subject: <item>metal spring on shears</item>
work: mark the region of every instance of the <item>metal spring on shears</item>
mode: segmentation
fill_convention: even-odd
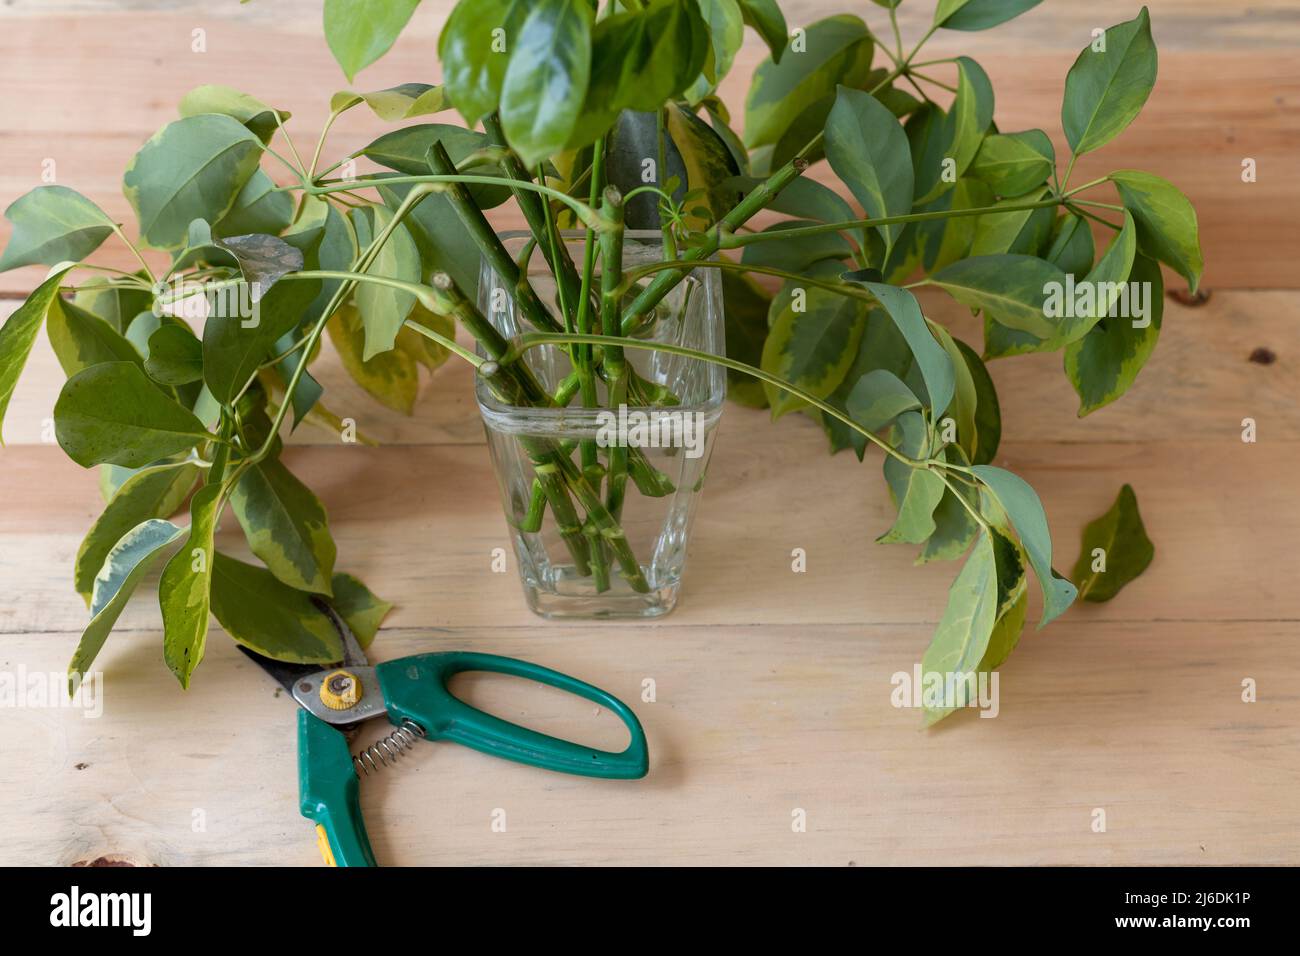
[[[391,734],[375,742],[353,757],[354,764],[359,777],[363,774],[368,775],[394,763],[414,746],[415,741],[426,736],[425,730],[411,719],[404,719],[401,725]]]

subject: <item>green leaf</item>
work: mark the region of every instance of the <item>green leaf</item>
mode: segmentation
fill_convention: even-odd
[[[944,493],[932,516],[936,528],[926,541],[916,561],[918,565],[937,560],[954,560],[966,552],[979,529],[972,512],[978,512],[979,502],[978,493],[968,485],[954,481],[951,487],[945,487]],[[955,455],[965,464],[965,458],[959,447],[945,449],[944,455],[951,460]]]
[[[439,38],[438,55],[442,68],[443,82],[457,108],[469,126],[497,109],[510,55],[513,51],[520,27],[529,9],[529,4],[523,0],[460,0],[450,14]]]
[[[166,519],[175,513],[185,501],[200,475],[200,468],[190,462],[163,464],[142,469],[131,474],[120,486],[82,540],[75,562],[74,579],[76,590],[90,603],[97,576],[109,554],[128,532],[151,519]]]
[[[891,456],[886,456],[883,467],[884,474],[891,492],[898,505],[898,515],[892,527],[876,540],[881,543],[924,543],[936,530],[933,515],[946,490],[942,479],[934,472],[925,468],[914,468],[899,461]],[[899,417],[897,429],[903,437],[895,444],[901,452],[915,459],[924,457],[929,452],[925,421],[920,412],[908,412]]]
[[[1044,339],[1030,333],[1004,326],[988,313],[984,313],[984,358],[989,359],[1000,358],[1031,353],[1042,350]]]
[[[824,398],[831,394],[843,379],[854,359],[867,317],[862,302],[816,286],[804,289],[803,311],[799,311],[800,298],[795,290],[798,282],[791,280],[786,291],[772,303],[776,312],[762,352],[762,369],[798,386],[818,398]],[[803,401],[782,390],[766,384],[764,388],[775,419],[804,405]]]
[[[318,608],[309,594],[287,586],[266,570],[217,553],[211,581],[211,612],[230,636],[240,644],[266,657],[296,663],[331,663],[343,657],[342,642],[325,612]]]
[[[114,230],[115,224],[99,207],[76,191],[60,185],[47,185],[34,188],[10,204],[5,211],[5,217],[13,223],[11,237],[0,259],[0,272],[31,264],[57,265],[65,261],[81,261],[96,249]]]
[[[998,583],[998,618],[979,670],[992,671],[1004,663],[1018,642],[1026,620],[1028,584],[1024,555],[1018,544],[998,527],[991,527]]]
[[[975,674],[984,656],[997,617],[998,589],[997,573],[992,537],[986,532],[979,537],[950,589],[946,608],[921,664],[923,678],[935,673],[943,678],[945,688],[951,687],[959,696],[955,699],[945,699],[940,707],[926,707],[926,723],[930,724],[955,709],[968,705],[967,693],[970,685],[964,678]]]
[[[191,675],[203,658],[209,622],[210,592],[215,555],[214,535],[223,485],[214,483],[205,485],[194,494],[190,506],[191,522],[185,542],[165,565],[160,579],[158,592],[164,627],[164,659],[184,689],[188,688]]]
[[[337,546],[330,535],[325,509],[315,495],[276,457],[269,457],[246,469],[230,495],[231,506],[244,531],[251,550],[277,578],[293,588],[329,595]]]
[[[1038,5],[1042,0],[939,0],[933,20],[934,26],[963,31],[979,31],[999,25]]]
[[[609,15],[597,22],[592,32],[592,53],[590,81],[568,145],[571,149],[585,145],[607,133],[623,110],[656,111],[668,100],[683,94],[698,77],[708,57],[710,45],[709,29],[701,15],[697,0],[656,0],[643,10]]]
[[[747,175],[751,172],[749,154],[739,135],[730,125],[730,115],[722,101],[715,94],[704,98],[701,105],[704,106],[708,124],[722,141],[731,155],[736,168],[743,174]]]
[[[1128,302],[1130,298],[1126,285],[1130,276],[1137,249],[1136,231],[1132,217],[1126,211],[1122,228],[1112,241],[1106,252],[1077,288],[1083,295],[1076,294],[1072,307],[1061,318],[1054,333],[1045,344],[1050,350],[1079,340],[1104,317],[1109,316],[1120,301]],[[1063,290],[1060,305],[1065,306],[1064,297],[1067,293]]]
[[[956,425],[957,443],[968,458],[973,458],[977,452],[978,433],[976,419],[978,397],[975,382],[963,354],[956,341],[943,325],[932,324],[933,333],[947,354],[954,376],[954,395],[947,408],[934,410],[936,420],[941,415],[950,415]]]
[[[375,283],[360,282],[353,294],[365,333],[364,359],[369,360],[378,354],[392,349],[398,332],[417,300],[412,293]],[[410,233],[402,223],[398,223],[365,273],[417,284],[421,278],[421,262],[419,250]],[[377,206],[352,214],[362,248],[393,222],[393,213],[385,207]]]
[[[593,12],[587,0],[536,0],[522,26],[503,79],[499,110],[503,130],[509,143],[527,167],[531,167],[553,154],[562,151],[572,132],[587,91],[592,59],[591,34]]]
[[[1046,316],[1044,310],[1049,284],[1065,285],[1065,275],[1057,266],[1032,256],[1008,255],[979,256],[954,262],[930,276],[929,282],[942,288],[958,301],[973,309],[983,309],[1003,325],[1045,338],[1051,335],[1055,326]]]
[[[745,106],[745,141],[751,147],[777,143],[796,120],[822,101],[833,101],[838,85],[858,86],[870,71],[874,46],[869,29],[860,18],[846,13],[817,21],[807,27],[804,36],[805,49],[797,54],[782,57],[780,63],[766,59],[755,71]]]
[[[1040,628],[1063,613],[1073,601],[1077,593],[1073,584],[1057,575],[1051,567],[1052,546],[1045,512],[1038,496],[1031,486],[1020,477],[1006,470],[989,465],[974,465],[971,469],[991,492],[1012,523],[1022,543],[1037,577],[1044,596],[1044,611],[1039,623]]]
[[[854,277],[862,273],[847,273],[845,279],[858,282],[872,293],[892,318],[911,350],[921,374],[930,407],[937,413],[941,413],[952,400],[955,388],[954,370],[950,358],[931,332],[914,295],[907,290],[882,283]]]
[[[811,236],[796,236],[789,239],[775,239],[745,246],[741,258],[743,264],[750,267],[773,268],[795,273],[806,273],[829,260],[836,260],[838,267],[831,269],[832,274],[841,270],[844,262],[853,254],[853,247],[837,231]],[[781,220],[762,230],[764,234],[779,234],[784,231],[817,224],[808,220]]]
[[[1050,140],[1043,131],[1036,129],[1017,133],[995,134],[985,137],[969,168],[970,174],[989,185],[999,197],[1016,197],[1021,196],[1043,185],[1049,178],[1055,165],[1054,150]]]
[[[914,205],[923,206],[944,193],[956,183],[943,182],[944,165],[951,145],[950,137],[952,129],[943,110],[937,104],[925,103],[910,115],[904,125],[913,164]]]
[[[380,137],[357,153],[381,165],[407,175],[426,175],[430,172],[427,157],[430,146],[440,141],[460,171],[479,176],[503,176],[500,166],[488,163],[466,164],[469,155],[492,145],[484,133],[444,124],[419,124],[392,131]],[[505,202],[511,196],[508,186],[473,184],[466,187],[479,206],[485,210]],[[444,197],[434,195],[425,198],[413,211],[413,216],[434,201]],[[403,195],[410,186],[405,183],[383,188],[398,191]]]
[[[1148,10],[1144,6],[1136,19],[1110,27],[1104,34],[1104,52],[1097,52],[1094,48],[1101,38],[1083,49],[1067,75],[1062,110],[1062,123],[1068,142],[1076,155],[1081,155],[1104,145],[1125,129],[1139,113],[1154,85],[1157,72],[1157,51],[1151,35]]]
[[[866,324],[853,365],[840,385],[828,400],[833,405],[847,410],[849,398],[858,382],[873,370],[880,369],[887,371],[902,381],[913,375],[914,363],[909,346],[891,317],[880,307],[869,308]],[[846,448],[852,448],[860,461],[865,457],[867,439],[835,418],[823,412],[821,421],[830,438],[832,454]]]
[[[975,427],[977,436],[976,451],[970,460],[975,464],[985,464],[992,461],[1000,444],[1001,431],[1000,407],[995,386],[980,356],[969,346],[960,340],[954,340],[966,364],[975,387],[976,395]]]
[[[344,217],[335,206],[318,197],[305,197],[296,222],[283,238],[302,252],[305,268],[338,271],[346,271],[350,269],[358,252],[354,247],[354,238]],[[336,279],[321,280],[319,291],[305,311],[302,320],[302,324],[314,323],[322,314],[342,282]]]
[[[152,383],[138,364],[130,362],[112,362],[89,367],[69,378],[62,388],[54,409],[56,438],[68,456],[84,467],[106,462],[131,467],[138,467],[190,449],[198,442],[212,438],[199,419]]]
[[[1116,185],[1126,210],[1132,214],[1137,227],[1138,244],[1143,253],[1168,264],[1186,279],[1193,294],[1197,289],[1203,267],[1196,212],[1184,194],[1166,180],[1154,175],[1134,170],[1123,170],[1111,174],[1110,178]]]
[[[681,161],[685,177],[685,190],[689,192],[701,191],[710,215],[703,217],[688,213],[685,218],[688,228],[702,231],[729,211],[738,200],[735,191],[723,185],[738,173],[739,169],[724,141],[708,123],[677,104],[671,103],[664,107],[666,132]]]
[[[1138,253],[1135,257],[1129,283],[1137,283],[1146,290],[1147,315],[1137,327],[1132,318],[1116,317],[1101,320],[1081,339],[1066,346],[1064,361],[1066,373],[1080,398],[1079,417],[1084,416],[1114,401],[1128,390],[1154,349],[1161,327],[1163,308],[1163,278],[1158,263]]]
[[[729,357],[752,366],[761,365],[763,347],[769,332],[768,319],[771,297],[759,286],[745,275],[728,270],[720,270],[723,291],[726,353]],[[750,407],[760,408],[767,406],[767,400],[762,383],[744,373],[728,369],[727,397]]]
[[[1068,275],[1064,286],[1052,286],[1044,302],[1045,315],[1053,326],[1051,333],[1045,337],[1006,327],[998,319],[988,323],[986,330],[991,355],[1007,355],[1056,350],[1080,339],[1117,305],[1130,306],[1132,289],[1126,285],[1135,256],[1136,240],[1132,218],[1125,212],[1125,223],[1101,259],[1082,281],[1076,283]],[[1091,257],[1091,237],[1089,232],[1088,245]]]
[[[107,551],[92,581],[93,593],[87,592],[91,613],[91,620],[84,630],[68,667],[70,694],[77,678],[87,673],[121,613],[140,581],[160,556],[179,540],[185,531],[168,520],[149,519],[142,522],[125,532]]]
[[[250,310],[251,290],[245,284],[227,289],[225,294],[209,293],[208,314],[203,331],[203,379],[213,396],[222,404],[230,403],[264,362],[271,358],[272,349],[281,336],[298,326],[306,310],[317,294],[320,284],[315,280],[277,282]]]
[[[481,252],[448,199],[443,195],[432,194],[427,196],[407,214],[402,223],[408,230],[419,251],[424,276],[444,270],[472,301],[477,293]],[[410,186],[380,186],[379,191],[387,206],[397,209]]]
[[[203,375],[202,344],[189,328],[170,323],[161,326],[152,333],[149,339],[149,353],[143,367],[152,379],[160,384],[178,386],[201,380]]]
[[[789,31],[783,14],[775,0],[738,0],[744,22],[757,32],[769,48],[771,60],[778,64],[788,43]]]
[[[408,415],[412,413],[419,387],[418,368],[413,358],[405,352],[398,350],[378,353],[368,360],[363,359],[365,334],[355,308],[345,302],[329,320],[326,329],[332,343],[349,375],[367,392],[387,407]]]
[[[237,121],[224,115],[206,113],[175,121],[162,128],[135,155],[123,176],[123,190],[139,219],[141,240],[149,246],[161,249],[174,249],[186,243],[189,225],[194,219],[217,221],[232,208],[242,188],[256,169],[263,150],[257,137]]]
[[[132,344],[105,320],[56,295],[51,301],[46,318],[48,335],[53,349],[65,374],[70,376],[90,366],[106,362],[121,361],[140,362],[140,356]]]
[[[72,301],[77,306],[102,318],[120,332],[127,332],[132,319],[142,312],[150,311],[154,302],[151,290],[135,288],[116,288],[108,285],[109,279],[105,277],[94,277],[80,284]]]
[[[1050,205],[1027,208],[1020,208],[1049,198],[1049,192],[1044,189],[1021,197],[1002,200],[994,204],[995,211],[979,216],[976,220],[975,232],[970,249],[971,256],[1010,254],[1037,256],[1047,243],[1054,222],[1054,211]]]
[[[893,373],[885,369],[874,369],[859,378],[846,400],[845,409],[857,424],[874,433],[906,412],[921,409],[921,403],[914,393]]]
[[[1051,244],[1043,257],[1057,265],[1068,275],[1083,277],[1092,269],[1095,257],[1095,243],[1089,222],[1083,217],[1071,212],[1065,212],[1054,224]]]
[[[294,211],[294,201],[291,193],[277,190],[274,180],[258,168],[242,187],[231,209],[210,227],[212,236],[219,239],[256,233],[278,235],[292,222]]]
[[[99,466],[99,479],[98,483],[102,498],[106,504],[110,502],[119,489],[131,475],[136,473],[141,469],[134,469],[108,464]]]
[[[386,53],[406,25],[420,0],[324,0],[324,31],[329,48],[350,82],[360,70],[374,62]]]
[[[914,176],[906,134],[892,113],[873,97],[862,91],[840,87],[824,131],[826,154],[832,168],[862,205],[869,219],[906,215],[912,207]],[[903,223],[875,227],[885,242],[886,254],[903,230]]]
[[[955,166],[955,178],[964,174],[979,150],[985,134],[993,120],[994,106],[994,93],[987,74],[976,62],[967,57],[958,57],[957,61],[958,73],[958,86],[952,108],[946,117],[944,125],[947,154]],[[942,192],[952,185],[941,180],[934,187]],[[939,194],[932,189],[927,199]]]
[[[1110,509],[1084,527],[1082,538],[1081,552],[1071,575],[1083,600],[1100,603],[1110,600],[1127,584],[1142,574],[1153,560],[1155,549],[1144,528],[1133,487],[1125,483]]]
[[[801,176],[796,178],[770,201],[765,208],[792,216],[824,222],[840,222],[856,218],[851,206],[834,190],[808,177]],[[764,180],[754,176],[738,175],[730,177],[722,183],[723,187],[747,195],[760,185]],[[857,235],[858,230],[848,230]]]
[[[363,102],[382,120],[394,122],[439,112],[451,105],[444,88],[422,83],[412,82],[376,91],[359,93],[344,90],[336,93],[331,97],[330,106],[332,112],[337,114]]]
[[[913,162],[915,203],[919,205],[930,203],[951,189],[971,164],[992,121],[994,106],[993,89],[983,69],[973,60],[962,56],[957,59],[958,86],[951,110],[946,114],[935,104],[917,105],[906,123],[906,130]]]
[[[990,529],[997,586],[997,614],[982,657],[976,669],[976,673],[990,673],[1004,663],[1016,646],[1023,630],[1027,608],[1027,585],[1025,572],[1019,549],[1016,544],[996,529]],[[955,711],[956,707],[939,706],[926,709],[925,717],[927,725],[932,725]],[[963,689],[962,706],[968,704]]]
[[[284,240],[302,253],[304,266],[308,270],[324,269],[337,271],[350,269],[354,253],[351,236],[344,220],[336,208],[318,197],[305,197],[291,230],[285,234]],[[323,280],[317,284],[319,291],[303,311],[298,328],[285,333],[272,344],[271,353],[282,357],[275,365],[275,373],[287,387],[305,356],[310,363],[319,352],[319,341],[310,352],[295,347],[300,344],[299,329],[306,329],[318,321],[342,282],[338,280]],[[317,405],[324,392],[323,386],[303,367],[292,395],[293,423],[291,430],[296,428]]]
[[[254,97],[224,85],[204,85],[191,90],[181,100],[178,109],[182,118],[211,113],[229,116],[246,127],[265,144],[271,141],[281,122],[286,121],[292,116],[289,112],[273,108]]]
[[[927,272],[937,271],[969,254],[980,216],[955,216],[915,224],[922,267]],[[981,181],[968,176],[959,179],[954,189],[947,192],[920,211],[955,211],[983,208],[993,204],[994,198],[991,189]]]
[[[333,599],[331,603],[336,611],[344,620],[363,648],[371,644],[384,618],[394,605],[379,598],[354,576],[344,573],[335,573],[332,580]]]
[[[447,361],[451,353],[442,345],[408,327],[403,327],[399,332],[395,342],[396,349],[403,351],[417,363],[432,372]],[[454,339],[456,328],[454,318],[431,312],[417,302],[407,320],[439,333],[448,339]]]
[[[742,8],[738,0],[696,0],[703,20],[707,25],[710,43],[706,60],[700,73],[685,94],[686,101],[694,107],[715,90],[730,70],[736,54],[743,44],[745,23]]]

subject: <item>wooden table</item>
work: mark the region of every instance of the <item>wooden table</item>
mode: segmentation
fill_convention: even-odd
[[[890,706],[891,674],[912,669],[934,628],[954,566],[912,568],[910,551],[871,543],[891,520],[877,459],[828,458],[820,432],[797,415],[772,426],[761,412],[728,406],[696,527],[682,603],[668,619],[647,624],[543,623],[525,610],[514,571],[492,573],[491,550],[509,545],[465,369],[450,366],[428,382],[414,417],[393,416],[362,395],[327,353],[319,371],[333,408],[353,416],[383,447],[346,446],[303,429],[285,455],[326,504],[344,568],[397,604],[371,650],[376,659],[460,647],[526,657],[594,681],[636,704],[652,744],[652,772],[644,782],[595,782],[514,766],[452,746],[431,747],[363,784],[363,802],[379,858],[396,863],[1300,863],[1300,598],[1291,559],[1300,531],[1296,234],[1300,16],[1283,0],[1245,5],[1175,0],[1151,4],[1162,65],[1159,86],[1138,123],[1079,170],[1144,167],[1183,185],[1200,211],[1211,301],[1195,309],[1167,301],[1162,343],[1135,388],[1119,403],[1081,421],[1055,355],[994,362],[1006,430],[998,461],[1026,476],[1044,497],[1063,568],[1072,565],[1081,526],[1108,506],[1122,482],[1134,484],[1158,555],[1148,572],[1109,605],[1078,607],[1043,632],[1029,632],[1001,675],[1001,712],[995,721],[964,714],[926,733],[916,712]],[[148,584],[126,611],[98,661],[104,672],[103,716],[30,706],[0,715],[0,863],[51,864],[115,855],[142,863],[316,863],[309,826],[297,815],[293,708],[215,626],[190,692],[182,692],[162,664],[159,614]],[[328,93],[344,85],[320,38],[314,0],[239,5],[14,0],[0,16],[3,77],[1,196],[6,202],[37,184],[43,158],[55,158],[60,179],[128,219],[117,182],[130,155],[194,84],[225,81],[293,110],[303,140],[320,126]],[[0,673],[62,672],[87,615],[71,584],[71,558],[100,505],[95,476],[68,461],[43,432],[63,376],[42,340],[9,411],[0,461]],[[932,49],[976,55],[995,81],[1002,129],[1044,125],[1058,140],[1060,83],[1090,29],[1132,16],[1137,3],[1103,0],[1085,5],[1049,4],[990,34],[940,34]],[[461,686],[471,701],[510,718],[611,747],[620,740],[615,718],[541,688],[482,678]],[[427,1],[392,56],[363,75],[361,89],[426,77],[430,46],[449,4]],[[381,130],[374,121],[349,113],[333,141],[332,159]],[[939,297],[925,305],[970,342],[980,338],[968,315]],[[726,91],[736,103],[759,52],[749,45]],[[0,293],[29,292],[40,270],[0,274]],[[792,2],[791,23],[808,22],[837,5]],[[903,5],[904,29],[915,37],[930,5]],[[228,515],[217,542],[239,552],[242,533]],[[1241,158],[1257,159],[1259,182],[1240,182]],[[1241,442],[1242,418],[1257,419],[1258,442]],[[806,550],[807,573],[791,572],[792,549]],[[1257,346],[1277,354],[1272,365],[1247,360]],[[191,53],[192,30],[205,30],[206,53]],[[1258,701],[1242,702],[1245,679],[1257,682]]]

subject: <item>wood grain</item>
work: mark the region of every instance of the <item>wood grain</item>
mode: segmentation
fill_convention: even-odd
[[[656,702],[636,704],[652,745],[652,774],[642,782],[590,781],[509,765],[451,745],[422,745],[417,755],[362,782],[362,800],[378,858],[387,863],[816,864],[1170,864],[1295,863],[1300,857],[1300,809],[1295,800],[1300,714],[1294,628],[1278,624],[1141,623],[1093,627],[1072,618],[1037,636],[1002,670],[1001,711],[994,721],[963,714],[937,732],[922,733],[917,712],[890,706],[891,675],[910,670],[920,648],[914,628],[889,624],[618,628],[512,627],[391,630],[381,637],[382,657],[476,645],[573,671],[635,701],[646,677],[656,681]],[[292,705],[226,641],[216,639],[189,694],[164,685],[157,630],[121,633],[98,720],[71,710],[22,710],[6,716],[6,757],[24,769],[25,786],[5,789],[3,863],[58,864],[110,852],[160,864],[316,864],[309,825],[297,815]],[[540,690],[487,681],[461,690],[477,706],[603,746],[618,746],[614,719]],[[62,667],[58,634],[30,633],[5,638],[5,655],[34,669]],[[1241,680],[1259,680],[1260,702],[1241,703]],[[807,833],[790,830],[796,808],[807,812]],[[1091,832],[1095,809],[1106,811],[1106,833]],[[497,810],[506,811],[506,833],[490,830]]]
[[[363,784],[363,803],[378,856],[388,863],[1300,864],[1300,600],[1290,570],[1300,530],[1300,410],[1295,259],[1300,241],[1287,223],[1300,198],[1289,170],[1300,138],[1294,57],[1300,14],[1285,0],[1250,4],[1176,0],[1151,4],[1161,52],[1161,83],[1141,119],[1097,160],[1155,170],[1187,188],[1200,212],[1213,298],[1198,309],[1167,302],[1160,348],[1124,400],[1080,421],[1057,355],[995,361],[1006,436],[998,459],[1032,481],[1047,505],[1060,568],[1072,566],[1081,526],[1108,506],[1121,482],[1133,483],[1158,554],[1149,571],[1108,605],[1078,607],[1043,632],[1030,631],[1001,674],[999,718],[963,714],[927,733],[916,712],[891,706],[892,674],[910,671],[927,643],[955,567],[913,567],[911,549],[871,544],[890,519],[877,458],[828,457],[817,427],[797,415],[770,426],[761,412],[728,406],[693,539],[681,607],[649,624],[543,623],[525,611],[514,571],[491,573],[490,552],[508,542],[466,369],[451,365],[427,382],[413,418],[387,412],[350,384],[328,348],[319,365],[329,404],[383,444],[351,447],[303,427],[285,455],[327,505],[341,563],[397,605],[371,651],[376,659],[459,647],[520,656],[584,677],[633,702],[652,743],[652,775],[637,784],[580,780],[502,763],[453,746],[432,746]],[[151,863],[316,864],[309,825],[297,815],[293,708],[215,626],[191,691],[181,692],[165,669],[152,581],[127,609],[99,660],[105,679],[102,717],[56,708],[14,708],[0,717],[0,748],[13,772],[0,776],[0,863],[59,864],[111,853]],[[231,82],[293,110],[303,147],[330,91],[344,85],[318,36],[318,0],[214,4],[103,0],[16,0],[0,9],[2,199],[35,185],[42,157],[57,157],[60,178],[126,218],[118,177],[137,144],[171,117],[180,94],[200,82]],[[71,586],[72,556],[101,503],[94,478],[42,438],[63,375],[42,337],[9,409],[0,459],[0,675],[62,673],[87,613]],[[934,54],[973,51],[994,78],[1003,129],[1039,125],[1056,134],[1061,81],[1089,29],[1131,16],[1134,3],[1104,0],[1048,4],[989,34],[938,34]],[[460,687],[471,701],[517,721],[606,747],[620,743],[614,718],[537,686],[478,679]],[[428,50],[449,3],[427,0],[390,58],[367,71],[361,85],[375,88],[428,74]],[[926,311],[978,344],[978,325],[941,295],[925,295]],[[383,129],[359,113],[341,122],[331,157]],[[791,0],[791,23],[806,23],[845,4]],[[759,53],[751,43],[728,85],[736,101]],[[0,275],[0,291],[29,291],[39,269]],[[903,31],[918,36],[930,5],[902,5]],[[1260,182],[1239,183],[1242,155],[1259,158]],[[228,516],[218,541],[239,554],[242,535]],[[208,53],[188,52],[193,27],[207,29]],[[1259,442],[1241,443],[1242,418],[1257,419]],[[808,552],[808,572],[791,573],[792,548]],[[808,833],[790,831],[794,809],[807,811]],[[1258,703],[1242,702],[1244,679],[1258,682]],[[1248,361],[1257,346],[1277,355],[1271,365]],[[1091,831],[1096,808],[1106,810],[1107,832]],[[490,829],[495,810],[506,811],[506,833]]]

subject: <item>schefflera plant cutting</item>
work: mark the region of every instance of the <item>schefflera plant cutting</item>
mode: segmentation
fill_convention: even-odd
[[[932,284],[984,316],[986,357],[1059,349],[1085,413],[1123,394],[1149,354],[1160,326],[1161,261],[1195,285],[1202,267],[1193,211],[1184,196],[1158,176],[1128,170],[1072,187],[1075,159],[1116,137],[1136,116],[1156,79],[1148,13],[1111,28],[1081,51],[1066,80],[1061,122],[1072,151],[1063,173],[1043,131],[999,132],[990,81],[971,58],[924,62],[918,53],[936,30],[985,30],[1035,6],[1033,0],[940,0],[927,33],[907,49],[891,3],[881,3],[893,37],[880,40],[858,16],[833,16],[791,35],[776,3],[759,0],[666,0],[599,4],[584,0],[461,0],[438,42],[444,83],[334,95],[331,115],[306,163],[287,134],[287,114],[227,88],[202,87],[141,151],[124,179],[146,245],[173,253],[167,274],[127,273],[82,261],[119,228],[87,199],[62,187],[39,187],[9,208],[16,229],[0,268],[42,262],[55,268],[0,332],[0,412],[44,318],[69,376],[55,411],[57,438],[72,459],[122,482],[84,545],[77,578],[94,614],[72,666],[85,670],[147,564],[169,554],[160,583],[166,659],[184,685],[201,657],[210,609],[235,640],[283,660],[324,661],[339,656],[315,598],[328,598],[368,638],[387,607],[354,579],[337,575],[323,508],[279,460],[285,418],[322,417],[321,390],[308,370],[324,332],[372,392],[450,354],[468,362],[500,400],[527,407],[672,406],[676,396],[628,374],[630,350],[660,351],[727,367],[737,399],[817,417],[837,448],[879,446],[898,518],[880,540],[920,545],[922,560],[966,558],[922,665],[926,671],[961,677],[998,667],[1015,646],[1026,618],[1028,570],[1039,579],[1045,623],[1067,610],[1076,588],[1054,572],[1047,520],[1036,492],[1019,477],[992,464],[1001,429],[994,387],[977,352],[923,313],[911,287]],[[641,467],[636,493],[655,493],[656,473],[628,449],[591,449],[543,439],[530,448],[542,512],[564,529],[574,551],[635,586],[641,567],[609,505],[612,482]],[[656,341],[666,295],[701,269],[720,269],[727,292],[727,356]],[[401,127],[357,151],[389,171],[359,176],[319,162],[333,120],[362,103],[392,122],[455,108],[468,126],[429,122]],[[349,77],[388,49],[409,15],[360,16],[377,2],[328,0],[326,38]],[[551,302],[540,297],[482,212],[513,199],[554,279]],[[771,48],[749,89],[743,141],[716,93],[749,24]],[[513,284],[513,308],[532,331],[507,339],[476,304],[479,260]],[[660,228],[663,260],[623,274],[619,250],[626,228]],[[213,528],[230,504],[263,568],[213,553]],[[525,356],[540,345],[567,350],[573,372],[553,390],[542,389]],[[1149,320],[1131,322],[1113,307],[1127,281],[1150,282]],[[1046,300],[1069,276],[1106,293],[1060,315]],[[823,158],[863,210],[802,174]],[[201,335],[157,305],[204,301]],[[747,224],[763,209],[793,217],[758,232]],[[260,318],[254,326],[230,301],[251,302],[255,285]],[[932,722],[965,703],[959,695],[926,710]],[[1098,258],[1090,222],[1115,233]],[[278,187],[259,164],[273,161],[290,172]],[[573,256],[560,229],[578,228],[583,247]],[[189,498],[188,530],[166,520]],[[772,297],[746,273],[781,281]],[[476,352],[455,341],[453,323],[477,342]],[[1119,204],[1087,197],[1114,186]],[[955,66],[955,87],[932,75]]]

